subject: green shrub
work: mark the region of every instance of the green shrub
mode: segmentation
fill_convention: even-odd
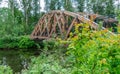
[[[55,39],[49,39],[47,40],[43,40],[43,42],[44,48],[42,49],[47,50],[55,50],[59,48],[59,46],[60,48],[62,44],[60,43]]]
[[[28,70],[24,70],[23,69],[22,74],[70,74],[71,68],[64,68],[61,64],[60,66],[60,61],[57,57],[57,60],[55,55],[51,55],[47,56],[43,54],[42,55],[36,58],[33,58],[31,63],[30,64],[29,69]]]
[[[0,39],[0,48],[13,49],[11,48],[16,49],[22,49],[35,48],[40,48],[39,44],[38,44],[29,38],[29,36],[21,36],[17,37],[13,36],[9,35],[11,36],[7,35],[9,36],[4,36],[4,37]]]
[[[13,72],[10,67],[6,66],[4,66],[0,65],[0,74],[13,74]]]
[[[119,71],[120,67],[120,37],[116,35],[116,36],[111,35],[106,31],[108,30],[98,31],[90,31],[89,29],[89,32],[85,30],[84,28],[82,33],[78,33],[78,37],[74,39],[70,45],[69,45],[67,54],[70,56],[71,54],[74,58],[72,59],[74,60],[73,65],[75,68],[73,70],[73,74],[77,74],[75,73],[82,74],[120,74],[120,69]]]
[[[18,41],[21,39],[18,37],[13,37],[10,35],[6,35],[8,36],[4,36],[4,37],[0,39],[0,48],[18,48]]]
[[[36,43],[32,40],[28,37],[30,36],[23,36],[21,37],[20,38],[20,39],[18,43],[18,47],[23,49],[32,48],[37,48],[37,43]]]

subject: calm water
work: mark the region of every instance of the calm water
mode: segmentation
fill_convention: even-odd
[[[15,72],[19,72],[23,69],[27,68],[28,66],[29,61],[30,63],[30,59],[33,55],[33,53],[28,52],[24,52],[12,50],[0,50],[0,65],[6,65],[10,66],[13,70],[14,74]]]

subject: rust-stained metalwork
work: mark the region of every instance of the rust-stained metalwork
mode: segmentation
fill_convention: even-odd
[[[30,39],[45,39],[58,37],[58,36],[62,38],[63,39],[67,39],[69,35],[69,34],[74,27],[74,24],[77,23],[89,23],[96,31],[98,27],[98,24],[92,21],[81,14],[79,13],[75,13],[67,11],[54,10],[56,11],[52,11],[44,15],[42,16],[44,17],[41,17],[34,29],[30,37],[32,38]]]

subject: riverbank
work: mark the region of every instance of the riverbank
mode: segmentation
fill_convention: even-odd
[[[39,44],[30,39],[31,38],[27,35],[23,36],[17,36],[19,37],[11,36],[6,36],[2,38],[0,38],[0,49],[4,50],[7,49],[8,50],[13,49],[17,50],[15,49],[27,49],[32,48],[36,49],[39,48]]]
[[[63,40],[59,38],[47,40],[43,40],[42,45],[44,46],[38,46],[43,49],[38,49],[40,53],[40,55],[36,57],[32,57],[28,67],[27,67],[21,71],[21,74],[48,74],[46,73],[55,74],[68,74],[66,73],[73,74],[94,74],[92,73],[99,74],[103,73],[106,74],[120,74],[120,36],[118,35],[115,36],[110,34],[107,30],[95,31],[88,28],[87,24],[83,25],[87,27],[83,28],[82,33],[78,31],[78,29],[75,30],[75,32],[70,34],[70,36],[67,40]],[[29,39],[30,38],[26,37],[21,39],[20,40],[17,44],[23,46],[21,47],[27,48],[27,45],[32,44],[31,40],[29,43]],[[3,72],[1,73],[6,74],[8,73],[4,73],[4,71],[2,68]],[[8,70],[10,69],[6,69],[4,70]],[[73,36],[76,35],[78,36]],[[32,49],[27,49],[30,50]],[[19,48],[18,50],[20,50]],[[1,65],[0,67],[2,67]],[[26,44],[26,47],[25,46]]]

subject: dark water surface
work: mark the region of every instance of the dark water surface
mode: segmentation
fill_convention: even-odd
[[[11,67],[14,73],[16,72],[20,72],[23,68],[24,69],[28,67],[28,63],[30,62],[30,59],[33,55],[33,53],[29,52],[18,51],[14,50],[0,50],[0,65],[7,65]]]

